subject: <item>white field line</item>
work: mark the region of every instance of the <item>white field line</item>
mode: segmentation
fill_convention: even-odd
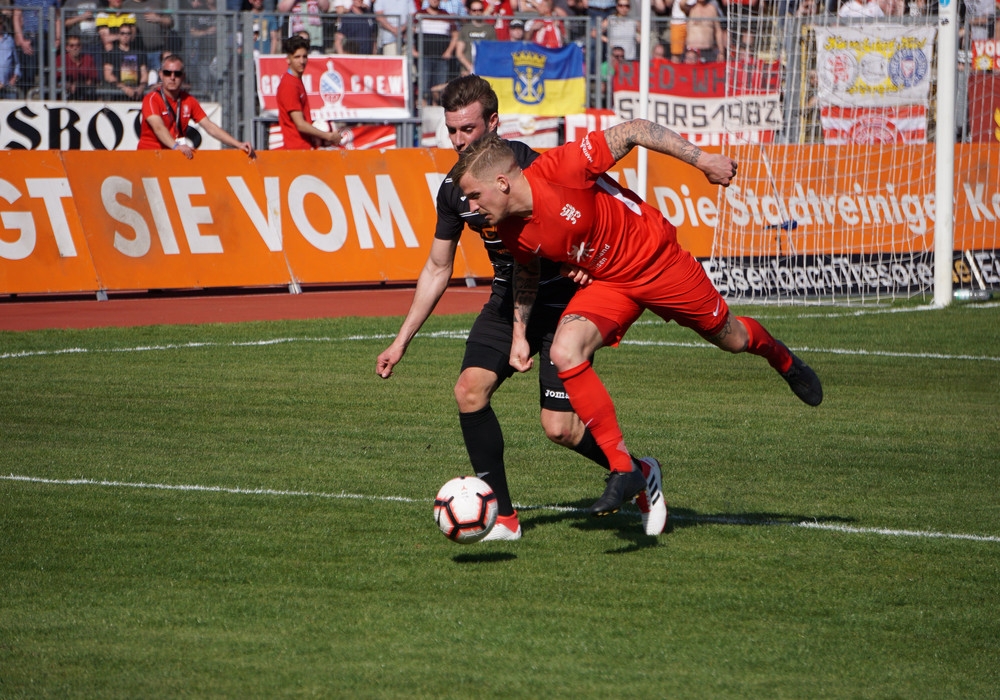
[[[359,494],[319,492],[196,485],[180,485],[84,479],[52,479],[11,474],[0,476],[0,480],[59,486],[89,486],[126,489],[143,489],[186,492],[200,492],[238,495],[360,500],[414,504],[430,504],[434,499],[418,499],[394,496],[376,496]],[[754,526],[785,526],[852,534],[935,539],[964,540],[1000,543],[1000,536],[990,536],[969,534],[862,527],[823,523],[814,520],[794,521],[772,520],[756,520],[752,518],[710,515],[702,516],[688,516],[670,515],[671,520],[708,524]],[[514,504],[518,510],[538,510],[573,513],[585,513],[586,509],[554,505],[530,505]]]
[[[117,348],[67,348],[51,350],[24,351],[0,353],[0,360],[6,360],[79,354],[132,353],[212,348],[264,347],[297,343],[326,343],[383,340],[395,338],[392,334],[375,334],[371,335],[354,335],[337,338],[329,337],[288,337],[224,343],[209,341],[136,346]],[[793,351],[845,355],[918,359],[995,362],[1000,362],[1000,356],[902,352],[843,348],[825,348],[802,346],[789,346]],[[649,341],[624,339],[621,344],[652,347],[670,347],[696,349],[716,349],[712,345],[702,341],[681,342],[671,341]],[[421,338],[465,340],[468,334],[467,328],[418,334]]]

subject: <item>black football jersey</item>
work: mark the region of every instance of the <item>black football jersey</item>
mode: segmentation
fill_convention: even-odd
[[[513,278],[514,259],[501,241],[494,228],[487,223],[484,217],[477,213],[471,213],[468,201],[452,178],[451,171],[439,187],[437,198],[437,225],[434,238],[445,240],[457,240],[467,225],[481,237],[494,271],[494,285],[510,286]],[[543,259],[541,263],[540,294],[548,287],[569,288],[573,284],[559,275],[559,264]],[[527,168],[539,155],[524,143],[510,140],[510,145],[521,168]]]

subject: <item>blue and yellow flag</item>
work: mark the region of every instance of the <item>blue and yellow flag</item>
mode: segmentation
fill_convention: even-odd
[[[584,75],[584,56],[579,46],[573,44],[557,49],[551,49],[529,42],[481,41],[476,44],[475,73],[488,81],[498,95],[500,114],[526,114],[538,116],[560,116],[585,112],[586,85]]]

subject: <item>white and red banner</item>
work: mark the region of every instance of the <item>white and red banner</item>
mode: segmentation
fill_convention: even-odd
[[[885,107],[928,103],[935,34],[935,28],[874,23],[861,26],[844,26],[816,27],[817,54],[818,96],[821,105],[836,105],[846,107]]]
[[[825,145],[845,145],[854,144],[867,145],[924,144],[927,140],[927,107],[912,105],[907,106],[879,108],[827,106],[821,107],[821,118]]]
[[[708,145],[739,142],[769,142],[783,124],[778,63],[769,61],[721,62],[701,64],[679,64],[655,58],[651,65],[649,92],[649,119],[674,130],[698,145]],[[636,118],[640,111],[639,96],[638,63],[632,62],[620,67],[613,79],[614,111],[624,120]]]
[[[408,77],[406,57],[387,56],[313,55],[309,59],[302,78],[308,95],[310,111],[314,120],[389,120],[410,118],[410,85]],[[276,93],[281,79],[289,69],[285,55],[262,55],[257,58],[257,86],[261,111],[277,112]]]
[[[818,96],[825,143],[832,145],[849,144],[926,144],[927,122],[935,28],[875,23],[861,26],[842,26],[816,27]]]

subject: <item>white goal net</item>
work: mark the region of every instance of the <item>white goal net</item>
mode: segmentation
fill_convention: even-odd
[[[901,0],[874,0],[868,5],[847,3],[857,8],[816,7],[812,0],[801,0],[796,7],[770,2],[763,11],[731,1],[725,23],[727,94],[738,95],[781,90],[781,128],[747,132],[748,113],[737,114],[726,124],[723,148],[741,163],[737,181],[721,194],[711,260],[705,264],[718,288],[730,298],[792,301],[866,302],[933,294],[935,247],[935,104],[938,85],[936,39],[938,20],[916,1],[903,8]],[[939,83],[956,92],[955,213],[954,250],[940,253],[951,256],[954,288],[985,291],[1000,285],[1000,66],[986,70],[986,55],[996,55],[996,41],[978,45],[968,18],[962,18],[957,75]],[[879,18],[850,16],[876,6],[887,15]],[[688,33],[697,20],[688,19]]]

